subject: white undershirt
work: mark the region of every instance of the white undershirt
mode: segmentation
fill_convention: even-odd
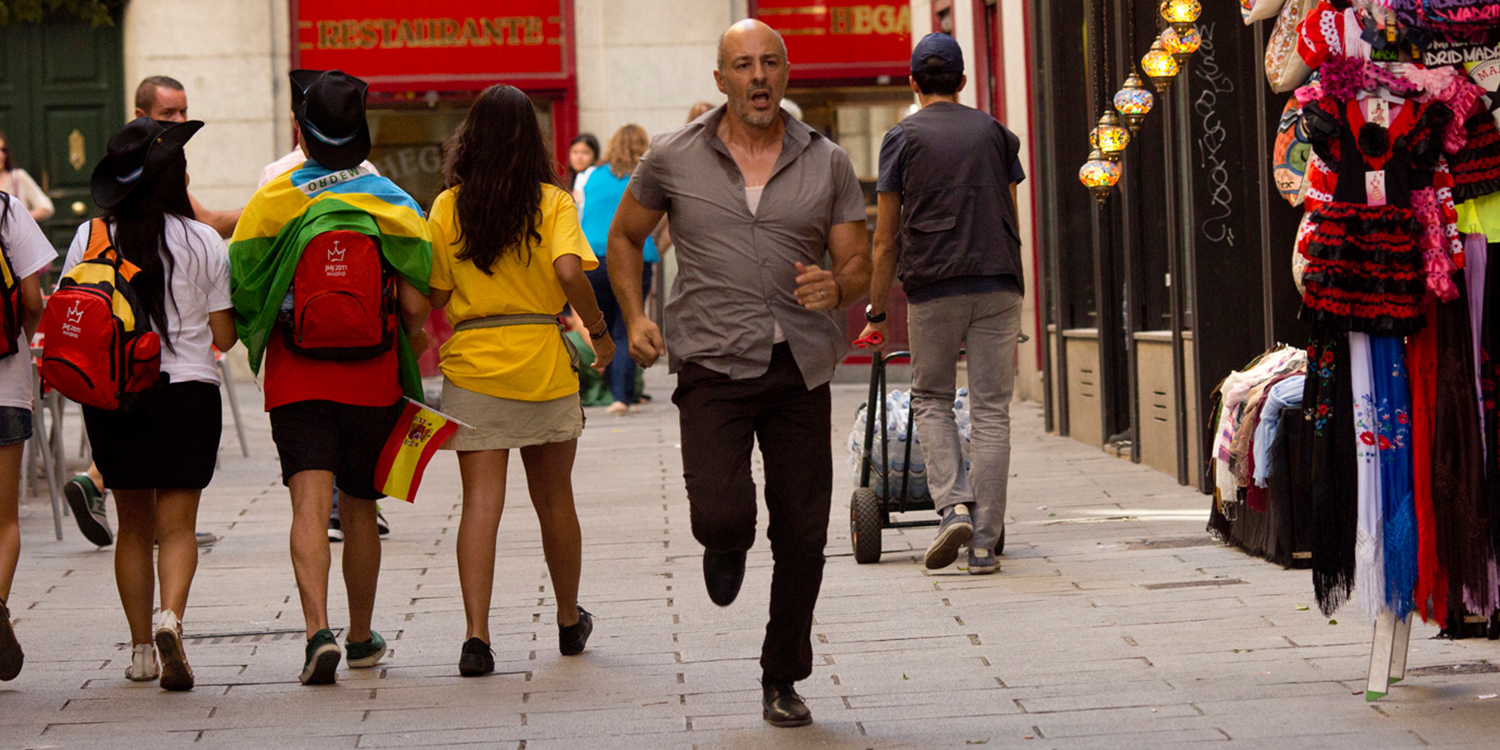
[[[758,212],[758,208],[765,185],[753,187],[745,187],[745,193],[746,201],[750,212],[754,215]],[[779,323],[773,321],[774,328],[773,337],[773,345],[785,342],[787,339]]]

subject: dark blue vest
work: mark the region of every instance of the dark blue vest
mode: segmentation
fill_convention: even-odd
[[[933,103],[900,121],[905,136],[901,244],[897,273],[908,293],[921,286],[960,276],[1013,276],[1019,287],[1024,288],[1019,233],[1011,193],[1011,166],[1018,157],[1019,139],[987,113],[952,103]]]

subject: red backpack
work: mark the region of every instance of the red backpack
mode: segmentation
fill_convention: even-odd
[[[151,330],[145,311],[130,284],[140,269],[124,259],[112,244],[106,223],[98,218],[90,222],[88,244],[82,260],[62,277],[44,312],[40,326],[44,336],[40,376],[48,386],[79,403],[107,410],[127,408],[135,395],[145,392],[164,380],[160,369],[161,342],[157,333]]]
[[[289,351],[313,359],[339,361],[355,361],[372,359],[391,350],[396,338],[396,281],[394,272],[384,263],[376,239],[350,230],[318,234],[306,245],[298,262],[287,301],[283,303],[279,319],[285,344]]]

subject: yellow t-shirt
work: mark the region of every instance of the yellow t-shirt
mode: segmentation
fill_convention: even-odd
[[[597,268],[599,262],[582,234],[574,201],[563,190],[543,184],[539,233],[543,239],[518,255],[508,249],[486,274],[471,262],[456,259],[461,249],[455,187],[436,198],[429,216],[433,245],[433,264],[430,283],[433,288],[453,291],[446,310],[449,324],[495,315],[526,314],[558,315],[568,301],[552,264],[565,255],[580,256],[585,270]],[[570,364],[570,357],[555,326],[528,325],[492,328],[478,328],[455,333],[440,349],[441,369],[448,379],[464,389],[502,398],[527,401],[547,401],[577,393],[580,383]]]

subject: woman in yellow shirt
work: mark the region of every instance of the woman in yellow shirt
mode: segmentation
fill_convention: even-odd
[[[461,650],[460,673],[469,677],[494,671],[488,621],[494,574],[496,537],[504,501],[509,450],[518,448],[526,471],[529,493],[541,523],[544,551],[556,597],[560,652],[567,656],[583,652],[593,621],[577,601],[581,561],[581,537],[571,485],[571,472],[584,422],[574,356],[555,319],[569,302],[587,323],[599,363],[609,363],[614,349],[585,271],[599,264],[582,234],[572,197],[560,187],[529,99],[515,87],[499,85],[485,89],[446,146],[445,180],[449,188],[435,200],[429,219],[434,253],[430,299],[433,309],[445,308],[456,333],[439,351],[444,375],[442,409],[473,428],[461,428],[443,447],[458,451],[463,490],[463,510],[457,538],[457,559],[467,621],[467,639]]]

